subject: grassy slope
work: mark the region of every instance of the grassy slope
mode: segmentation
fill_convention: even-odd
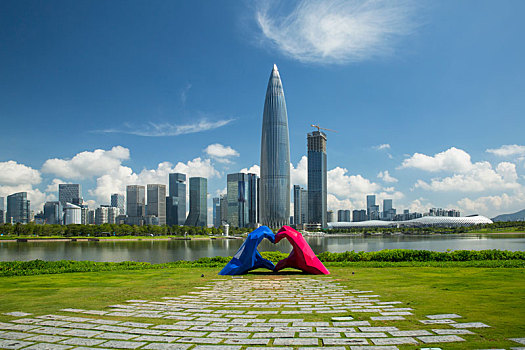
[[[407,321],[395,323],[402,329],[432,328],[416,321],[432,313],[457,313],[463,316],[465,322],[482,321],[494,328],[474,330],[478,336],[467,336],[469,348],[508,347],[517,345],[505,340],[510,337],[525,337],[525,323],[523,316],[525,309],[525,269],[448,267],[444,268],[436,267],[369,268],[362,267],[330,267],[332,277],[350,288],[374,291],[381,295],[382,300],[399,300],[414,308],[415,315],[408,317]],[[101,309],[111,304],[121,303],[129,299],[159,299],[164,296],[172,296],[186,293],[196,286],[202,285],[217,277],[218,268],[173,268],[160,270],[116,271],[11,277],[0,277],[0,313],[18,310],[39,314],[56,313],[61,308],[70,307],[88,309]],[[442,344],[445,349],[463,349],[466,344]],[[304,318],[330,320],[330,315],[312,315]],[[254,273],[247,278],[255,278],[271,276]],[[0,321],[9,320],[7,316],[0,315]],[[413,349],[417,347],[400,346],[400,349]],[[166,320],[147,320],[155,324]],[[353,314],[358,319],[362,317],[358,314]]]

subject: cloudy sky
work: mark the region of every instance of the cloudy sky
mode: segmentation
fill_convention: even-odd
[[[489,216],[525,209],[525,44],[524,1],[433,1],[271,1],[267,2],[213,1],[8,1],[0,1],[0,196],[26,190],[36,212],[45,201],[57,198],[57,183],[82,183],[84,197],[92,206],[108,203],[111,192],[124,193],[127,184],[167,183],[170,171],[208,177],[210,198],[226,191],[226,174],[241,171],[258,171],[264,93],[273,64],[278,64],[285,91],[290,128],[292,183],[306,186],[306,134],[314,123],[338,132],[328,132],[328,207],[333,210],[364,208],[366,193],[393,199],[395,208],[425,211],[430,207],[457,208],[464,214],[480,213]]]

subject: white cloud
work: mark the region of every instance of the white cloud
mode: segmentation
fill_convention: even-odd
[[[34,189],[31,184],[27,183],[23,184],[13,185],[0,186],[0,197],[6,197],[9,195],[20,192],[27,192],[27,197],[30,202],[31,209],[36,212],[41,211],[45,202],[48,201],[56,200],[56,196],[53,194],[47,194],[42,192],[38,189]]]
[[[462,214],[479,214],[491,217],[505,213],[510,213],[522,210],[525,206],[525,190],[523,187],[510,193],[503,193],[498,195],[488,196],[483,196],[473,199],[467,197],[463,198],[457,202],[458,205],[461,209]]]
[[[335,214],[337,214],[337,210],[351,210],[356,209],[355,205],[354,204],[351,200],[347,198],[343,199],[339,199],[334,195],[328,192],[327,197],[327,207],[329,210],[333,210]]]
[[[479,162],[472,164],[468,172],[456,174],[452,176],[443,178],[437,178],[431,179],[430,183],[420,180],[416,182],[415,187],[433,191],[469,192],[482,192],[492,190],[499,190],[516,189],[521,186],[517,181],[518,177],[515,164],[507,162],[503,162],[497,165],[496,169],[493,169],[490,163],[486,162]]]
[[[181,90],[180,97],[182,105],[185,105],[186,103],[188,93],[192,86],[192,84],[188,84]]]
[[[149,122],[148,124],[140,126],[134,126],[126,124],[121,129],[111,129],[99,130],[96,132],[109,133],[120,133],[151,137],[174,136],[201,132],[216,129],[230,123],[235,119],[226,119],[215,121],[210,121],[206,119],[201,120],[190,124],[178,125],[167,123],[159,123]]]
[[[60,179],[55,178],[55,179],[52,180],[51,184],[49,184],[46,188],[45,192],[51,192],[58,193],[59,184],[66,184],[71,182],[66,182]]]
[[[327,172],[327,180],[328,192],[342,199],[350,199],[358,209],[365,206],[365,195],[375,193],[381,189],[381,186],[367,179],[360,175],[347,175],[347,169],[337,167]]]
[[[401,168],[413,168],[431,172],[447,171],[454,172],[464,173],[472,169],[472,164],[470,155],[466,152],[460,149],[453,147],[443,152],[435,154],[434,156],[430,156],[420,153],[416,153],[403,161]]]
[[[499,148],[493,149],[487,149],[486,152],[491,153],[497,156],[505,157],[514,156],[524,156],[525,154],[525,145],[520,145],[515,144],[511,145],[504,145]]]
[[[123,160],[129,159],[130,154],[127,148],[120,146],[116,146],[109,150],[97,149],[93,151],[86,151],[79,153],[69,160],[56,158],[47,160],[42,167],[42,172],[49,173],[68,179],[84,179],[102,175],[118,167]]]
[[[241,173],[252,173],[258,175],[256,176],[260,176],[260,166],[256,164],[248,168],[244,168],[239,171]]]
[[[39,171],[25,165],[16,162],[11,160],[6,162],[0,162],[0,185],[4,185],[15,186],[21,184],[37,184],[41,182],[41,176]]]
[[[373,146],[373,149],[378,150],[384,150],[389,149],[391,148],[390,144],[379,144],[381,145]]]
[[[282,15],[283,11],[282,6],[261,6],[256,13],[256,19],[263,36],[263,40],[265,44],[269,43],[288,56],[302,62],[325,63],[333,63],[340,64],[348,62],[357,62],[372,58],[391,55],[398,39],[411,33],[416,26],[413,20],[415,9],[414,3],[410,1],[359,0],[347,1],[343,0],[315,1],[304,0],[299,2],[289,14]]]
[[[391,176],[387,170],[383,171],[385,172],[381,171],[379,172],[377,176],[377,177],[381,179],[385,182],[389,183],[393,183],[398,182],[398,179],[395,178]]]
[[[218,143],[214,144],[210,144],[203,150],[207,155],[213,158],[217,161],[223,163],[230,163],[229,157],[238,157],[239,153],[235,150],[229,146],[225,146]]]
[[[290,165],[290,170],[291,186],[296,185],[300,185],[307,186],[308,168],[308,161],[307,156],[303,155],[295,168],[291,162]]]

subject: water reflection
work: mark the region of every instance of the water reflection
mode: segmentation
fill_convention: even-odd
[[[117,262],[122,261],[137,261],[159,263],[181,260],[195,260],[202,257],[225,256],[232,256],[242,244],[242,240],[172,240],[168,241],[113,241],[91,242],[32,242],[26,243],[0,242],[0,260],[5,261],[38,259],[52,261],[65,259],[70,260],[84,260]],[[495,249],[518,251],[525,251],[525,235],[481,235],[459,236],[448,235],[414,236],[398,235],[400,236],[368,236],[324,237],[308,237],[307,240],[315,253],[327,251],[333,252],[358,251],[376,251],[386,249],[420,249],[436,251],[457,250],[467,249],[472,250]],[[291,245],[284,240],[275,245],[267,241],[263,241],[259,247],[259,251],[280,251],[286,253],[291,252]]]

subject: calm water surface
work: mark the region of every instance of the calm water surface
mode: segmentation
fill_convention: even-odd
[[[161,263],[179,260],[194,260],[202,257],[225,256],[233,256],[244,240],[212,240],[174,241],[126,241],[94,242],[35,242],[28,243],[0,242],[0,260],[4,261],[40,259],[49,261],[62,260],[85,260],[115,262],[126,261],[140,261],[154,263]],[[327,251],[333,252],[358,251],[376,251],[384,249],[419,249],[436,251],[457,250],[474,250],[495,249],[517,251],[525,251],[525,235],[473,235],[467,236],[441,235],[431,236],[388,236],[368,237],[358,236],[336,237],[308,237],[307,240],[315,253]],[[276,245],[264,240],[259,247],[259,251],[279,251],[287,253],[292,249],[289,243],[283,240]]]

